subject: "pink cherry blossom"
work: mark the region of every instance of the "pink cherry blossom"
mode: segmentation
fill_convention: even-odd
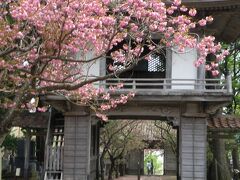
[[[185,6],[181,6],[180,9],[182,12],[185,12],[189,9]]]
[[[213,17],[211,16],[207,16],[206,19],[207,22],[212,22],[213,21]]]
[[[202,19],[198,22],[200,26],[205,26],[207,22],[205,19]]]
[[[180,1],[182,0],[174,0],[173,3],[175,6],[180,6],[182,2]]]
[[[212,71],[211,71],[213,76],[218,76],[219,75],[219,71],[218,70],[214,70]]]
[[[47,111],[47,107],[39,107],[36,109],[40,112],[46,112]]]
[[[213,69],[212,68],[210,65],[206,65],[205,68],[208,72],[209,71]]]
[[[189,11],[189,15],[193,17],[197,14],[197,13],[196,9],[190,9]]]

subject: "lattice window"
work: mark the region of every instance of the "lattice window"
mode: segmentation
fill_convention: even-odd
[[[148,72],[164,72],[165,70],[165,58],[164,58],[158,54],[152,54],[150,60],[148,62]]]

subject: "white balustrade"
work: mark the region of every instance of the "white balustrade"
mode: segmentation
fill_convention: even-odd
[[[231,93],[231,85],[228,83],[231,83],[231,78],[228,77],[225,81],[225,79],[206,79],[202,80],[198,79],[172,79],[164,78],[166,79],[150,78],[121,78],[109,79],[100,83],[101,87],[105,87],[103,88],[108,89],[112,86],[115,86],[119,84],[119,83],[123,83],[123,87],[118,91],[124,90],[143,91],[180,91],[178,92],[189,90],[189,91],[204,92],[226,92]],[[191,88],[186,88],[189,87]]]

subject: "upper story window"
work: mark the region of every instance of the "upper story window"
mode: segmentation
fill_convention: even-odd
[[[123,73],[118,77],[123,78],[165,78],[166,76],[166,51],[164,50],[160,51],[162,52],[156,53],[151,55],[149,60],[143,60],[139,61],[133,69],[127,72]],[[108,74],[108,68],[110,64],[114,66],[113,61],[111,58],[107,58],[106,65],[106,69]],[[122,45],[120,42],[119,45],[114,47],[109,53],[108,56],[109,57],[111,53],[112,52],[122,47]],[[145,47],[143,52],[142,55],[143,56],[149,53],[151,51],[147,48],[149,47]]]
[[[165,72],[166,70],[166,61],[165,57],[161,54],[153,54],[150,56],[150,60],[148,60],[148,72]]]

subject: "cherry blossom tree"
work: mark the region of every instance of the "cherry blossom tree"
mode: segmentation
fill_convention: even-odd
[[[143,141],[143,135],[141,131],[141,129],[142,121],[124,120],[112,120],[108,121],[104,128],[103,127],[101,131],[100,142],[100,146],[101,152],[100,156],[101,180],[104,180],[104,172],[105,160],[110,160],[110,167],[108,173],[108,179],[111,180],[113,177],[114,170],[115,171],[116,179],[118,176],[119,166],[125,158],[127,154],[128,153],[133,150],[139,150],[143,148],[144,148],[145,144]]]
[[[180,53],[185,51],[185,48],[198,48],[199,59],[195,62],[196,66],[205,63],[205,59],[208,54],[215,54],[216,60],[207,66],[207,70],[211,70],[215,76],[219,73],[215,69],[218,62],[226,56],[227,52],[221,50],[220,44],[214,43],[214,37],[210,36],[200,38],[192,33],[194,29],[205,25],[213,20],[210,16],[195,22],[196,9],[189,9],[181,4],[181,0],[174,0],[167,5],[160,0],[38,0],[0,0],[0,104],[1,108],[0,127],[0,136],[6,133],[11,124],[15,112],[25,108],[30,108],[34,103],[29,103],[32,98],[44,94],[54,93],[63,95],[69,99],[75,99],[80,104],[87,104],[103,119],[107,119],[103,112],[125,102],[134,95],[132,93],[113,98],[109,92],[104,92],[104,89],[95,87],[93,83],[115,76],[132,68],[141,60],[148,60],[151,54],[159,51],[163,48],[173,48]],[[101,61],[106,58],[111,58],[113,63],[109,65],[107,75],[99,76],[90,76],[86,69],[96,62]],[[108,55],[109,50],[123,42],[122,48],[115,51]],[[148,54],[142,55],[144,47],[150,50]],[[110,88],[115,91],[123,85],[119,85]],[[152,40],[153,34],[159,38],[157,42]],[[98,103],[97,99],[104,99],[103,103]]]

